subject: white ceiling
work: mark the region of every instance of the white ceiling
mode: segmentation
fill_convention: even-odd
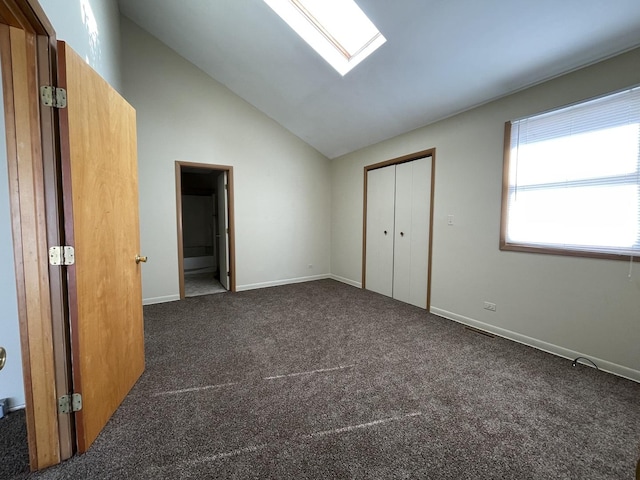
[[[122,13],[207,73],[328,157],[333,158],[425,125],[480,104],[640,45],[640,0],[356,0],[387,39],[387,43],[343,78],[301,39],[261,0],[118,0]]]

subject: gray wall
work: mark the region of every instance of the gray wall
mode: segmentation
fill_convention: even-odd
[[[58,41],[63,40],[112,86],[121,93],[120,25],[120,15],[117,0],[38,0],[56,31]]]
[[[436,147],[432,290],[432,311],[443,316],[483,328],[516,340],[571,358],[582,355],[592,358],[603,368],[640,381],[640,269],[636,263],[632,279],[628,278],[629,262],[499,251],[504,122],[640,83],[640,48],[626,54],[575,72],[442,121],[336,159],[332,161],[332,274],[358,285],[361,277],[363,193],[363,166],[429,148]],[[484,300],[497,303],[497,312],[491,312],[483,309]],[[455,216],[454,226],[446,226],[449,213]]]
[[[150,258],[143,270],[143,297],[146,304],[179,299],[175,182],[175,161],[230,165],[234,167],[236,237],[236,277],[239,290],[325,277],[330,274],[330,163],[328,159],[130,21],[124,18],[121,23],[123,52],[123,84],[125,96],[137,111],[141,236],[141,251]]]

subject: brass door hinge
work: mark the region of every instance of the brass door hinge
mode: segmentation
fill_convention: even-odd
[[[41,86],[40,92],[42,103],[45,106],[57,108],[66,108],[67,104],[67,93],[65,89],[51,86]]]
[[[75,262],[75,255],[74,248],[70,246],[54,246],[49,249],[49,260],[50,264],[55,266],[64,265],[73,265]]]
[[[71,394],[62,396],[58,399],[58,409],[59,413],[66,414],[79,411],[82,409],[82,395],[74,393],[75,394]]]

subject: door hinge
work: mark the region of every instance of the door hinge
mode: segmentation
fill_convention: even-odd
[[[61,396],[58,400],[58,409],[59,413],[63,414],[67,414],[78,411],[82,410],[82,398],[81,394],[72,394]]]
[[[230,273],[229,270],[227,273],[227,277],[230,277]]]
[[[44,106],[52,107],[57,108],[66,108],[67,104],[67,93],[65,89],[51,86],[41,86],[40,91],[41,99]]]
[[[64,265],[73,265],[75,262],[75,257],[74,248],[70,246],[54,246],[49,249],[49,260],[50,264],[55,266]]]

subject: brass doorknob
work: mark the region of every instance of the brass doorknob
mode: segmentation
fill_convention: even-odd
[[[1,347],[0,348],[0,369],[1,371],[4,367],[6,363],[6,352],[5,348]]]
[[[146,256],[144,256],[136,255],[135,260],[138,265],[141,262],[146,263],[148,259]]]

